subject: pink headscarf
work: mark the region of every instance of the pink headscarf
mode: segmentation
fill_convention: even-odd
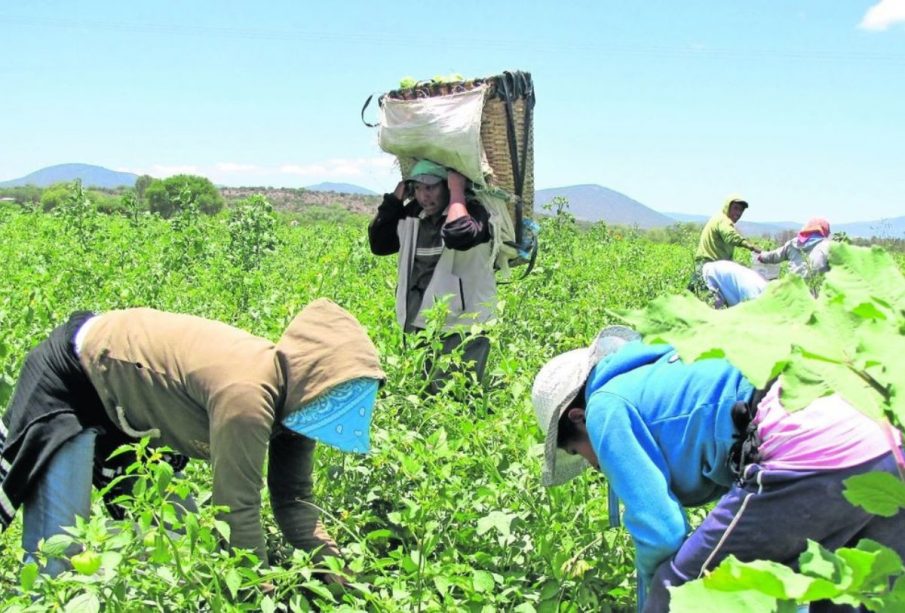
[[[798,240],[799,244],[803,244],[809,240],[816,237],[825,238],[829,236],[830,232],[830,225],[827,219],[820,217],[815,217],[808,220],[798,234]]]

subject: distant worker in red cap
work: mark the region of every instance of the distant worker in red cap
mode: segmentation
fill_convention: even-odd
[[[830,224],[825,218],[813,217],[805,224],[796,237],[788,241],[780,247],[771,251],[759,253],[756,257],[759,262],[770,264],[777,264],[783,261],[788,261],[791,271],[798,276],[807,279],[817,274],[826,272],[829,268],[828,259],[830,240]]]

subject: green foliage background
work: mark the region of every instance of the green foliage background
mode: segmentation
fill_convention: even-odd
[[[359,591],[331,592],[311,588],[309,562],[286,551],[270,518],[266,518],[273,551],[286,573],[267,577],[245,574],[201,549],[185,546],[164,556],[159,534],[142,550],[119,542],[122,569],[132,557],[147,555],[138,571],[116,582],[91,575],[63,578],[31,606],[27,596],[8,601],[15,607],[73,607],[100,600],[113,610],[140,610],[146,606],[257,610],[287,604],[300,610],[315,602],[329,610],[434,611],[546,611],[631,610],[634,600],[632,545],[623,531],[608,529],[605,482],[590,473],[567,487],[546,490],[539,485],[541,441],[530,404],[530,388],[537,369],[554,354],[586,344],[602,326],[615,322],[614,311],[643,307],[655,296],[682,291],[692,271],[691,247],[684,232],[670,237],[675,243],[655,243],[634,232],[597,225],[580,229],[565,211],[542,221],[540,264],[528,278],[500,287],[500,319],[489,330],[493,345],[486,392],[460,377],[436,397],[423,398],[421,365],[430,349],[406,351],[394,315],[395,257],[375,258],[367,247],[365,218],[341,216],[287,223],[257,199],[213,217],[190,205],[167,220],[132,207],[129,217],[103,216],[82,197],[56,215],[8,207],[0,208],[0,357],[0,406],[5,408],[26,352],[77,309],[106,310],[143,305],[218,319],[275,341],[300,307],[316,297],[329,297],[357,315],[378,347],[389,378],[374,415],[373,452],[364,458],[319,448],[316,491],[328,530],[337,538],[360,583]],[[0,593],[12,594],[34,578],[20,576],[19,523],[0,536]],[[93,516],[102,524],[82,528],[80,540],[90,548],[112,548],[117,541],[89,535],[109,530],[99,503]],[[202,499],[210,481],[205,463],[193,462],[189,474]],[[184,556],[199,569],[196,575],[174,575],[174,558]],[[266,596],[261,583],[265,578],[279,588]],[[135,503],[138,510],[153,508],[154,500]],[[228,589],[214,589],[225,576]],[[162,478],[151,466],[152,480]]]

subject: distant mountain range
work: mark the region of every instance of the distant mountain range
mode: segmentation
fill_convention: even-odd
[[[678,222],[706,223],[710,216],[670,212],[658,212],[619,192],[597,185],[578,185],[537,190],[535,194],[535,212],[542,214],[544,205],[557,196],[564,196],[569,202],[569,211],[578,219],[588,221],[603,221],[609,224],[635,226],[644,229],[665,227]],[[905,238],[905,216],[880,220],[834,224],[830,225],[833,232],[844,232],[853,237]],[[740,232],[750,237],[771,236],[802,228],[803,222],[785,221],[763,222],[753,222],[742,220],[737,224]]]
[[[52,166],[41,169],[19,178],[0,182],[0,187],[11,187],[29,185],[40,187],[46,187],[55,183],[73,181],[80,178],[85,187],[117,188],[134,185],[138,175],[131,173],[113,171],[99,166],[72,163]]]
[[[569,204],[568,210],[578,219],[586,221],[601,221],[615,225],[633,226],[643,229],[661,228],[680,222],[706,223],[707,216],[671,212],[663,213],[654,210],[620,192],[596,184],[587,184],[536,190],[535,195],[535,212],[543,214],[543,206],[558,196],[566,198]],[[36,171],[21,178],[0,182],[0,187],[12,187],[30,184],[42,187],[59,182],[81,179],[86,187],[114,188],[134,185],[138,176],[132,173],[118,172],[89,164],[61,164]],[[854,237],[905,238],[905,217],[832,225],[833,232],[844,232]],[[743,219],[739,224],[740,231],[749,236],[773,235],[800,228],[802,223],[790,221],[764,222],[750,222]],[[314,192],[331,192],[361,196],[377,196],[372,190],[349,183],[324,182],[304,188]]]
[[[565,197],[568,201],[568,211],[579,219],[589,221],[604,221],[609,224],[629,226],[636,226],[643,229],[667,227],[676,221],[619,192],[597,185],[587,184],[555,188],[535,190],[535,212],[542,213],[545,204],[549,203],[556,197]]]
[[[311,191],[344,193],[366,195],[379,195],[375,192],[363,187],[347,183],[324,182],[305,187],[305,189]]]

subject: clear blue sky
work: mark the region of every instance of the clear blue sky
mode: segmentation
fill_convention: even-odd
[[[745,218],[752,221],[803,220],[818,213],[840,223],[905,215],[905,0],[743,2],[737,1],[481,1],[304,2],[33,0],[0,5],[0,180],[14,178],[51,164],[81,162],[160,176],[191,171],[228,185],[306,186],[323,181],[351,182],[380,192],[392,189],[397,177],[391,158],[376,147],[376,131],[363,127],[358,114],[366,96],[395,88],[403,75],[426,78],[455,71],[471,78],[513,69],[531,71],[538,92],[535,122],[536,188],[592,183],[615,189],[657,210],[709,214],[733,191],[746,196],[752,205]]]

